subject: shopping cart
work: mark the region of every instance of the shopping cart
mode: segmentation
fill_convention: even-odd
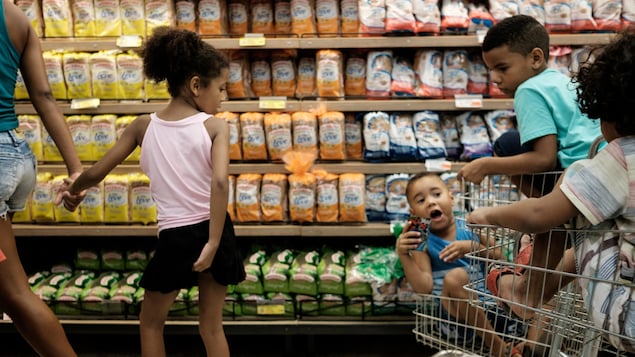
[[[494,226],[470,225],[474,233],[492,238],[497,244],[474,250],[469,255],[473,265],[486,264],[490,269],[485,281],[471,281],[466,288],[482,300],[494,301],[506,311],[506,317],[519,318],[526,322],[527,334],[523,336],[510,337],[511,342],[517,345],[523,342],[526,356],[531,350],[535,356],[567,356],[632,355],[635,350],[634,332],[623,329],[616,319],[608,319],[611,309],[621,309],[619,315],[621,320],[635,320],[635,285],[632,272],[620,277],[621,265],[625,262],[620,257],[619,243],[626,239],[633,241],[635,231],[619,230],[609,224],[583,230],[575,229],[553,229],[547,233],[535,235],[529,249],[533,249],[533,255],[519,253],[523,247],[521,238],[526,240],[527,236],[515,231]],[[494,204],[503,204],[514,201],[502,199],[508,188],[480,186],[481,198],[470,201],[469,194],[464,198],[469,209]],[[557,258],[568,256],[567,264],[547,262],[546,256]],[[493,252],[501,249],[508,254],[503,261],[494,258]],[[498,293],[478,288],[483,284],[498,289]],[[536,302],[539,296],[546,296],[542,304]],[[488,201],[484,200],[483,192],[489,192]],[[531,288],[527,288],[526,281],[533,281]],[[616,296],[625,296],[624,301],[618,301]],[[587,269],[580,273],[581,264]],[[536,179],[536,175],[529,175],[532,180]],[[632,267],[634,262],[626,261]]]
[[[492,333],[483,327],[473,326],[460,321],[467,321],[467,316],[460,316],[456,313],[449,314],[445,307],[455,302],[465,303],[481,308],[494,328],[496,334],[513,345],[525,338],[528,328],[528,323],[509,314],[488,292],[481,291],[485,285],[484,280],[470,282],[470,296],[466,301],[447,297],[424,294],[417,295],[414,333],[418,342],[443,352],[452,352],[466,356],[490,356],[490,347],[479,337],[486,333]],[[500,175],[488,176],[480,185],[460,183],[461,190],[455,193],[455,215],[458,221],[464,221],[467,214],[475,208],[505,205],[518,200],[524,195],[538,196],[553,187],[561,172],[549,172],[541,175],[512,178]],[[511,262],[514,258],[515,231],[492,227],[487,236],[495,236],[497,242],[506,242],[483,252],[485,257],[496,248],[501,248],[504,256]],[[488,264],[497,261],[493,254]],[[474,266],[474,270],[483,269]]]

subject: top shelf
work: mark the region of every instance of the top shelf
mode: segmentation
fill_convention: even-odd
[[[265,38],[264,45],[254,46],[241,46],[241,38],[205,38],[205,41],[220,49],[302,49],[347,48],[415,48],[438,47],[480,47],[479,38],[475,35],[446,35],[444,36],[390,36],[368,37],[311,37]],[[118,38],[46,38],[41,40],[42,50],[102,51],[118,48]],[[595,34],[554,34],[550,35],[551,45],[570,45],[574,46],[607,44],[614,34],[608,33],[597,33]],[[137,49],[140,47],[124,47],[128,49]]]

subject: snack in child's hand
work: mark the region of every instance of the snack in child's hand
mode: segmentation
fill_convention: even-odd
[[[430,225],[431,221],[429,218],[425,218],[412,216],[408,219],[409,227],[408,231],[417,231],[421,233],[421,238],[422,242],[420,246],[422,249],[419,250],[424,250],[426,249],[428,234],[428,229]]]

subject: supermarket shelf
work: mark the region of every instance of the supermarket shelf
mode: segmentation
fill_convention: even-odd
[[[403,162],[395,163],[391,162],[381,163],[376,163],[356,161],[328,162],[317,162],[312,169],[321,169],[334,174],[350,173],[381,174],[405,173],[412,174],[426,171],[425,162]],[[246,173],[290,173],[285,167],[284,163],[254,162],[245,162],[241,163],[230,163],[229,170],[229,174],[236,175]],[[67,172],[65,166],[59,163],[40,163],[37,169],[41,172],[50,172],[55,175],[61,175]],[[122,164],[113,169],[112,173],[117,174],[121,174],[133,172],[142,172],[138,164]],[[458,171],[465,163],[456,162],[452,163],[450,171]]]
[[[278,38],[266,38],[256,46],[253,41],[246,43],[239,38],[216,38],[204,37],[204,40],[219,49],[308,49],[339,48],[440,48],[463,47],[480,47],[479,38],[475,35],[414,36],[388,36],[366,37],[313,37],[316,35],[308,35],[301,38],[294,37]],[[46,38],[41,40],[43,50],[61,50],[84,51],[88,52],[114,49],[118,48],[118,38],[101,38]],[[613,35],[609,33],[596,33],[592,34],[551,34],[551,45],[599,45],[608,43]],[[138,49],[138,47],[125,47],[125,49]]]
[[[261,237],[265,238],[278,237],[372,237],[385,237],[390,236],[390,229],[388,224],[380,223],[366,223],[352,224],[340,223],[336,225],[324,225],[262,224],[236,224],[234,228],[237,236],[244,237]],[[156,225],[106,225],[54,224],[23,224],[17,223],[13,225],[14,232],[17,237],[147,237],[155,237],[157,233]]]
[[[259,100],[232,100],[223,102],[220,110],[236,112],[261,111],[265,112],[274,111],[317,111],[321,112],[326,110],[347,111],[419,111],[423,110],[446,111],[481,110],[513,109],[513,99],[483,99],[481,108],[457,108],[455,101],[451,99],[431,99],[417,98],[415,99],[365,99],[319,100],[286,100],[284,109],[275,109],[261,108]],[[71,109],[71,103],[59,101],[59,105],[63,113],[68,115],[79,114],[138,114],[155,112],[163,108],[168,103],[165,101],[153,101],[149,102],[135,101],[102,101],[98,108]],[[16,113],[33,115],[38,114],[29,102],[16,102]]]
[[[400,335],[411,334],[414,327],[414,321],[412,317],[397,316],[391,317],[386,315],[385,320],[364,320],[352,318],[346,321],[330,320],[326,317],[322,320],[317,321],[297,320],[275,320],[223,321],[225,333],[229,335],[330,335],[343,333],[349,335]],[[67,333],[72,334],[138,334],[139,320],[79,320],[61,319],[60,321]],[[165,334],[193,334],[198,335],[198,320],[167,320],[165,328]],[[9,321],[0,321],[0,333],[16,333],[15,326]]]

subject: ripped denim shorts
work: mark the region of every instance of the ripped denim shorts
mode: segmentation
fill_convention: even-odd
[[[8,212],[21,211],[25,209],[25,205],[29,197],[35,186],[36,180],[37,161],[28,144],[23,137],[14,130],[0,131],[0,218],[5,218]]]

